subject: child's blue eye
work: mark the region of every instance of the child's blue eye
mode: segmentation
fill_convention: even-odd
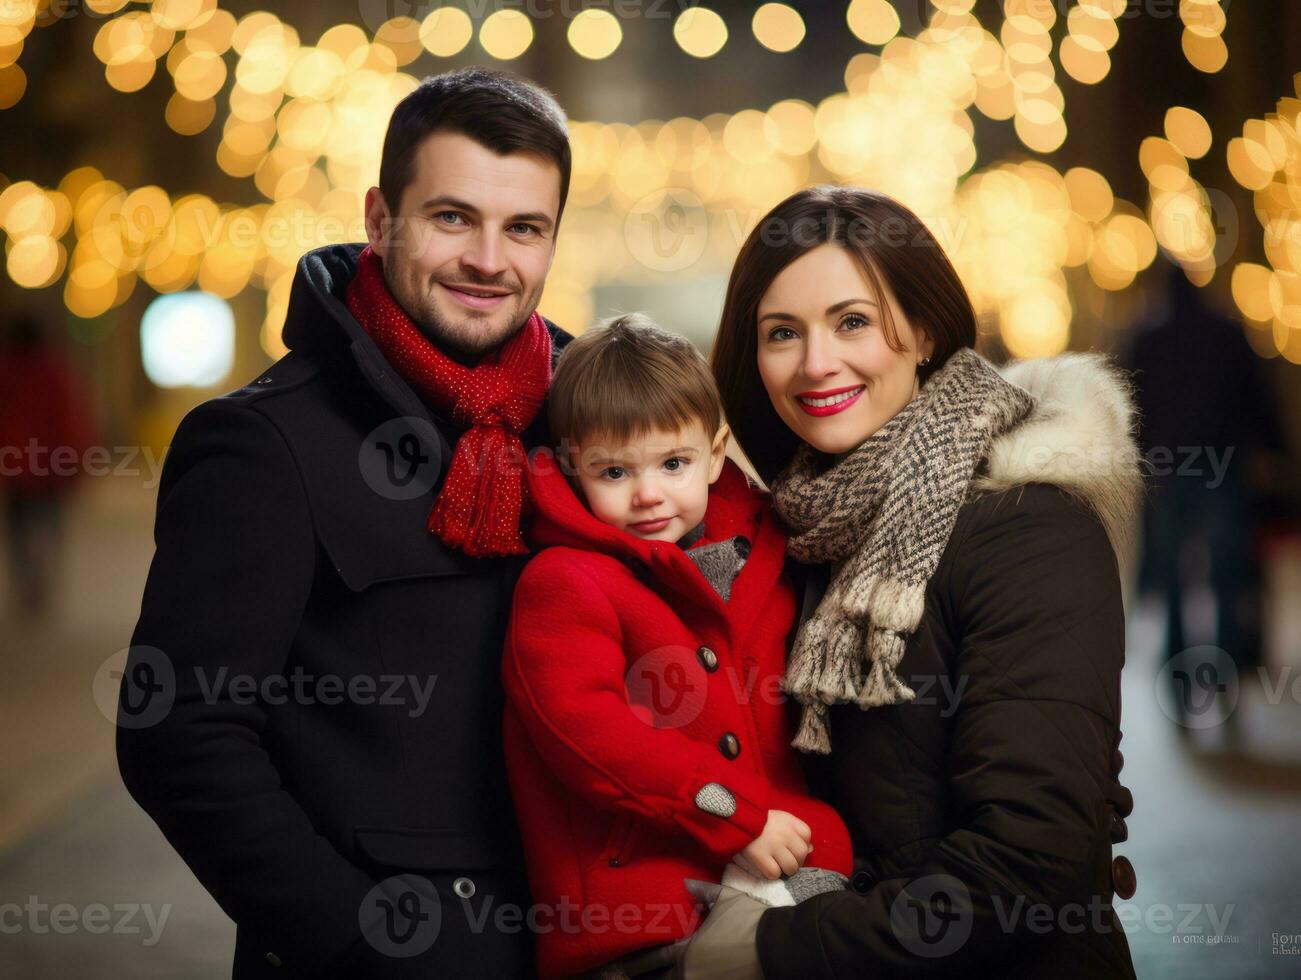
[[[608,467],[601,472],[602,477],[614,480],[621,478],[624,473],[624,469],[620,467]]]
[[[664,465],[671,472],[677,472],[683,467],[688,464],[688,460],[682,457],[673,457],[666,461]]]

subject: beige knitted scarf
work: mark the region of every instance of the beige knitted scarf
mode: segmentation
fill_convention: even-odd
[[[1003,379],[991,364],[970,348],[962,348],[929,378],[916,397],[857,448],[834,463],[805,442],[772,484],[775,508],[793,531],[786,552],[801,563],[832,563],[830,584],[815,612],[799,629],[782,687],[804,706],[799,731],[792,744],[802,751],[829,753],[828,705],[850,702],[864,708],[913,700],[915,693],[895,673],[908,639],[923,618],[925,587],[937,566],[976,471],[995,437],[1020,423],[1034,403],[1029,393]]]

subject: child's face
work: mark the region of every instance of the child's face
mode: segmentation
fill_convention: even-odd
[[[656,429],[620,445],[610,438],[597,435],[587,437],[572,450],[579,488],[590,511],[601,521],[645,540],[677,541],[700,523],[706,511],[710,485],[718,479],[724,463],[728,428],[725,424],[711,440],[698,420],[687,427],[673,431]]]

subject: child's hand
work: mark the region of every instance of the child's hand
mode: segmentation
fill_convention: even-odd
[[[769,810],[766,824],[761,834],[738,855],[737,862],[757,875],[773,879],[793,874],[802,866],[812,849],[810,827],[802,820],[790,813],[778,810]]]

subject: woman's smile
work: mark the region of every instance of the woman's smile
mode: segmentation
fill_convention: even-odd
[[[818,417],[834,415],[847,409],[855,403],[866,389],[865,384],[821,391],[810,391],[801,393],[795,396],[796,402],[807,414]]]

